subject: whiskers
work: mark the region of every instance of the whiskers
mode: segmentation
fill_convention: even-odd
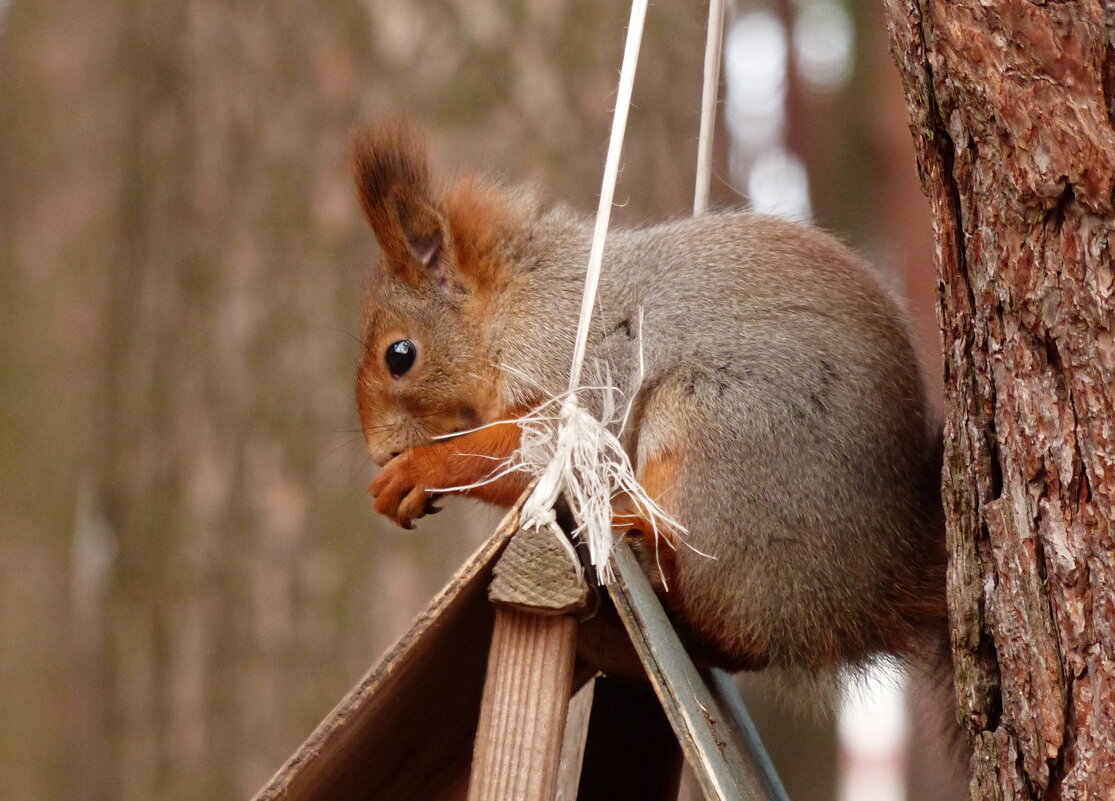
[[[427,421],[435,418],[442,417],[452,412],[452,407],[446,407],[418,415],[408,415],[404,421],[395,421],[367,427],[362,430],[362,434],[367,437],[386,432],[400,432],[409,427],[417,434],[422,441],[431,441],[435,439],[451,436],[464,432],[459,431],[448,434],[436,434]]]
[[[366,347],[366,343],[365,340],[357,336],[346,330],[329,326],[328,330],[332,331],[353,340],[363,351]]]
[[[336,429],[321,443],[322,461],[330,469],[332,478],[343,476],[349,483],[370,465],[371,460],[366,448],[363,432],[359,429]]]

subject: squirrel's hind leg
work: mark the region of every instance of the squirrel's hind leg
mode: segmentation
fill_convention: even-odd
[[[644,514],[636,510],[634,502],[627,500],[615,506],[611,525],[615,534],[626,536],[657,591],[668,591],[676,576],[676,551],[679,545],[677,536],[664,523],[652,521]],[[651,499],[672,516],[676,514],[673,498],[681,462],[681,450],[669,449],[643,462],[637,474],[639,484]]]

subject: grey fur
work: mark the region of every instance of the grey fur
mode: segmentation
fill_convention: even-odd
[[[637,324],[642,313],[641,345],[647,368],[637,405],[640,411],[630,444],[638,470],[658,450],[680,439],[687,454],[676,486],[676,511],[695,549],[716,556],[710,560],[684,548],[677,555],[677,583],[667,600],[692,630],[692,643],[718,661],[742,667],[776,664],[820,668],[858,660],[881,651],[904,651],[939,622],[927,608],[943,611],[943,568],[934,439],[922,381],[903,310],[866,264],[830,236],[796,224],[752,214],[732,212],[610,234],[589,355],[607,363],[613,376],[631,376],[637,356]],[[497,305],[510,311],[491,331],[492,354],[506,369],[505,400],[537,396],[537,384],[553,395],[565,389],[591,231],[587,223],[560,209],[540,213],[519,236],[507,239],[504,260],[516,266]]]

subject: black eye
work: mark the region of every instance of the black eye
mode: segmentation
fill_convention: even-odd
[[[410,340],[400,340],[390,345],[387,350],[385,356],[387,366],[393,378],[399,378],[413,366],[417,355],[417,346]]]

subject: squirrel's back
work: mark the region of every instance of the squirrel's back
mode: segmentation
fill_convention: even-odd
[[[637,393],[629,438],[636,469],[667,489],[665,502],[689,530],[673,561],[674,581],[664,597],[691,630],[693,642],[720,662],[752,667],[772,663],[828,667],[884,651],[913,653],[928,629],[944,624],[944,555],[939,516],[937,439],[905,313],[871,268],[833,237],[798,224],[754,214],[727,212],[609,235],[589,358],[599,358],[623,390]],[[503,357],[515,373],[560,392],[566,373],[588,244],[587,224],[575,235],[562,228],[563,245],[525,274],[524,299],[510,301],[516,317],[514,340],[539,343],[548,356],[508,345]],[[641,357],[646,370],[639,388],[624,384]],[[545,238],[534,231],[534,243],[545,247]]]

